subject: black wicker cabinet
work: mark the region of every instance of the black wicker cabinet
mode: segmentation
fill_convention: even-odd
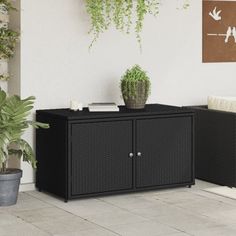
[[[82,111],[73,112],[67,109],[37,110],[37,121],[50,123],[50,129],[37,129],[36,134],[36,152],[38,164],[36,175],[36,188],[52,193],[67,200],[75,198],[152,189],[181,186],[191,186],[194,182],[194,149],[193,145],[194,141],[194,113],[188,109],[163,105],[153,104],[148,106],[143,110],[132,111],[120,106],[120,112],[90,113],[86,108]]]
[[[195,110],[196,118],[196,129],[196,153],[195,157],[196,177],[197,178],[210,182],[231,187],[236,187],[236,114],[234,113],[207,109],[207,106],[196,106],[190,108]]]

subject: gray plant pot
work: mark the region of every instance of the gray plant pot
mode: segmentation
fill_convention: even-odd
[[[146,102],[148,97],[148,93],[146,84],[141,82],[140,82],[137,84],[136,97],[130,97],[126,98],[123,93],[122,91],[122,93],[125,104],[128,109],[144,109],[145,107]]]
[[[18,169],[8,169],[7,173],[3,174],[4,173],[0,173],[0,206],[8,206],[16,204],[17,201],[19,188],[20,180],[22,176],[22,170]]]

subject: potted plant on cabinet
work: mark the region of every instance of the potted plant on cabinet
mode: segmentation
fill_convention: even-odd
[[[31,110],[32,110],[35,98],[34,97],[30,97],[23,99],[16,95],[8,97],[6,93],[2,90],[0,90],[0,206],[7,206],[15,204],[17,200],[19,185],[22,174],[22,170],[17,169],[13,169],[7,168],[7,162],[10,155],[13,155],[20,158],[22,157],[24,161],[29,162],[33,168],[36,168],[36,162],[33,150],[32,149],[28,142],[21,138],[24,132],[30,125],[36,128],[49,128],[49,125],[43,123],[35,122],[31,120],[27,120],[28,114],[29,116]]]
[[[122,77],[120,85],[121,87],[122,94],[126,107],[130,109],[143,109],[145,106],[145,104],[150,93],[151,88],[151,84],[150,80],[145,71],[143,71],[139,65],[135,65],[130,69],[128,69],[124,75]]]

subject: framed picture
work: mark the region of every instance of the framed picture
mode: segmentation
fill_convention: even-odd
[[[223,0],[225,1],[217,0],[203,0],[203,53],[203,62],[236,62],[236,0]]]

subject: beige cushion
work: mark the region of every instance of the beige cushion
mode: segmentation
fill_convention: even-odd
[[[211,109],[219,110],[224,111],[232,112],[236,112],[236,97],[226,97],[212,96],[208,96],[208,108]]]

